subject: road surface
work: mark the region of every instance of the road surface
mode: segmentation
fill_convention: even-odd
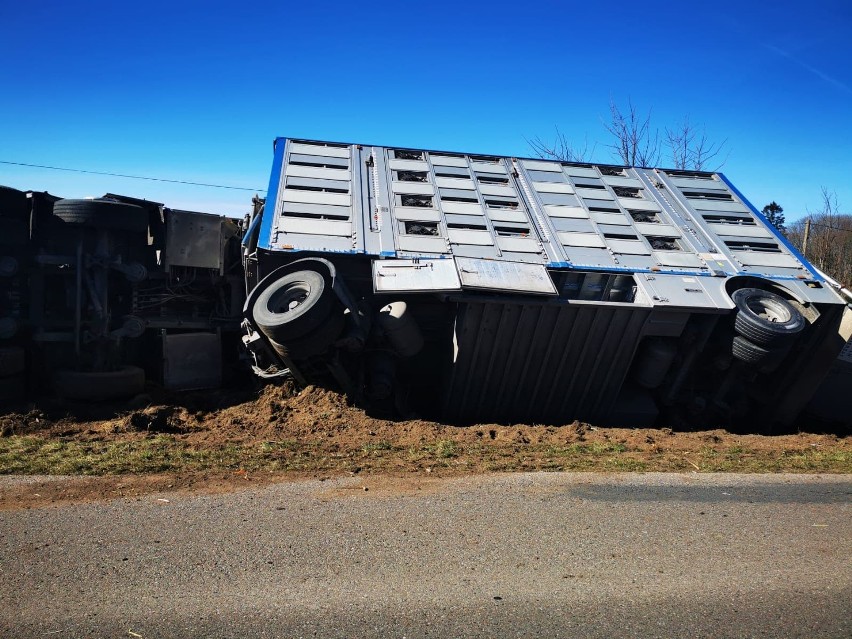
[[[481,476],[458,479],[388,479],[368,477],[282,483],[225,494],[155,494],[141,498],[0,512],[0,637],[48,637],[441,637],[852,637],[852,480],[849,476],[615,475],[543,473]],[[0,489],[26,479],[0,477]]]

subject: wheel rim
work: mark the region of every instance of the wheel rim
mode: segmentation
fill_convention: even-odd
[[[310,285],[304,282],[299,282],[274,294],[269,300],[268,307],[271,312],[278,314],[284,314],[293,311],[300,306],[304,304],[311,294],[311,289]]]
[[[792,315],[786,307],[771,300],[763,298],[753,298],[746,301],[747,307],[758,317],[768,322],[775,323],[784,323],[788,322],[792,319]]]

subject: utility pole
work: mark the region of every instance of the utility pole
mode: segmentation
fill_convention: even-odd
[[[810,217],[806,220],[803,238],[802,251],[803,256],[807,256],[807,248],[810,230],[811,221]]]

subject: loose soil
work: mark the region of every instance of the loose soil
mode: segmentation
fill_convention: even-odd
[[[77,406],[44,404],[0,417],[0,473],[91,476],[62,481],[34,480],[17,484],[0,494],[0,509],[104,497],[132,497],[168,490],[223,490],[286,478],[323,477],[350,474],[432,477],[496,471],[565,470],[612,471],[747,472],[852,472],[852,437],[802,432],[777,436],[732,433],[722,429],[687,432],[658,429],[600,428],[578,422],[561,426],[482,424],[460,428],[422,420],[391,421],[370,416],[338,394],[315,386],[299,390],[287,383],[267,385],[260,389],[138,398],[126,405]]]

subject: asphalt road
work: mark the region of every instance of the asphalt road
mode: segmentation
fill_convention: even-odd
[[[371,477],[289,483],[219,495],[160,494],[139,499],[0,512],[0,637],[47,637],[569,637],[852,637],[852,480],[849,476],[603,475],[559,474],[502,475],[446,480],[385,480]],[[19,479],[0,477],[0,488]]]

